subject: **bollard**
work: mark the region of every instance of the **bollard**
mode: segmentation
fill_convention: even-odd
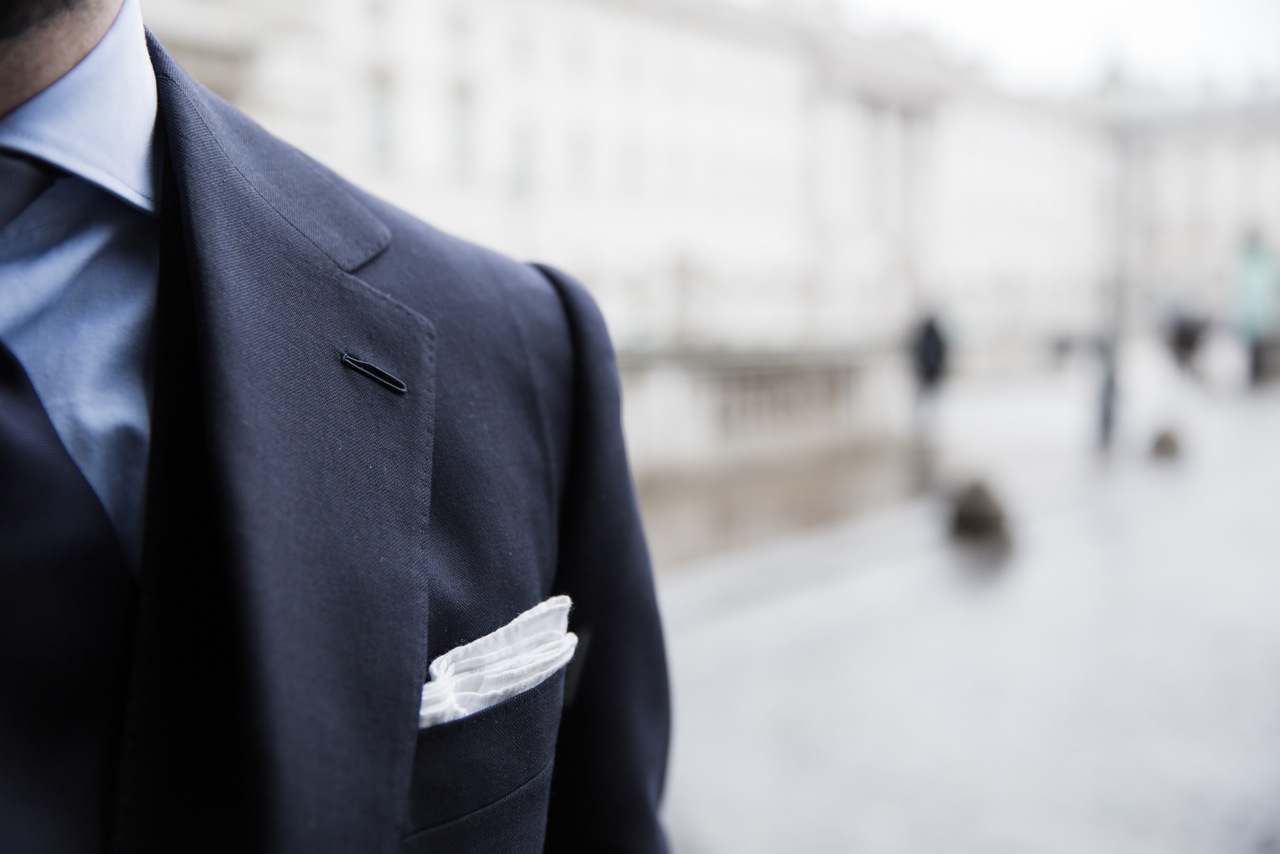
[[[987,542],[1008,541],[1008,529],[1006,517],[1003,507],[987,484],[981,480],[974,480],[958,491],[953,500],[951,524],[951,535],[956,540],[970,542]]]
[[[1152,457],[1159,461],[1172,461],[1178,459],[1180,455],[1180,442],[1178,434],[1172,429],[1166,428],[1158,432],[1153,439],[1151,450]]]

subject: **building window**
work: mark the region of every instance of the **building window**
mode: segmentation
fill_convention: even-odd
[[[510,167],[509,176],[509,191],[512,198],[523,199],[530,197],[535,190],[537,157],[537,141],[534,127],[526,120],[513,125],[511,135]]]
[[[474,172],[475,122],[475,110],[473,90],[468,81],[457,81],[452,88],[450,109],[452,130],[452,169],[455,180],[460,184],[467,184],[472,180]]]
[[[390,73],[383,69],[378,69],[372,76],[370,93],[371,127],[374,161],[379,169],[384,171],[390,169],[393,164],[394,150],[394,127],[392,82]]]
[[[590,42],[580,30],[574,30],[569,35],[565,47],[565,66],[570,82],[581,85],[585,83],[590,75],[592,59]]]
[[[573,191],[582,195],[590,193],[594,185],[595,169],[595,153],[592,137],[588,131],[579,130],[570,134],[568,138],[566,170],[569,184]]]
[[[628,137],[623,140],[619,150],[619,165],[620,187],[623,194],[629,197],[637,197],[643,195],[645,188],[647,176],[646,171],[647,167],[644,148],[638,140]]]
[[[447,24],[450,33],[457,41],[464,41],[468,39],[471,33],[471,20],[463,4],[459,4],[448,11]]]
[[[514,19],[509,42],[509,56],[513,68],[519,71],[528,72],[533,70],[536,60],[536,47],[533,28],[531,22],[524,15],[519,15]]]

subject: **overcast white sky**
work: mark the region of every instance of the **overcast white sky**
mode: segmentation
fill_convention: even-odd
[[[1063,90],[1096,84],[1107,67],[1119,61],[1131,76],[1181,90],[1200,91],[1207,80],[1227,91],[1249,90],[1260,77],[1270,79],[1273,91],[1280,95],[1280,0],[1002,0],[841,0],[854,19],[895,24],[928,32],[939,41],[981,61],[998,81],[1019,90]]]

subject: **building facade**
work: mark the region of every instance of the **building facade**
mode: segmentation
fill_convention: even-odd
[[[1093,335],[1111,322],[1118,298],[1141,302],[1169,289],[1215,293],[1242,216],[1280,234],[1280,168],[1277,122],[1181,123],[1117,112],[1101,102],[1051,103],[1011,97],[921,38],[860,35],[841,25],[829,3],[767,3],[749,8],[712,0],[144,0],[150,27],[195,75],[281,136],[328,165],[434,224],[520,258],[554,261],[586,282],[605,311],[621,355],[633,452],[641,473],[900,435],[911,413],[902,344],[912,320],[928,309],[943,315],[965,367],[1002,369],[1036,360],[1052,337]],[[1228,200],[1223,194],[1242,144],[1256,167]]]

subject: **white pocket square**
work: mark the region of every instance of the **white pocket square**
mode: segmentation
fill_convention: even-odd
[[[550,598],[518,616],[508,624],[489,634],[440,655],[429,666],[429,681],[424,684],[420,702],[419,729],[456,720],[494,705],[538,685],[566,664],[574,654],[578,638],[566,629],[571,605],[569,597],[561,595]]]

